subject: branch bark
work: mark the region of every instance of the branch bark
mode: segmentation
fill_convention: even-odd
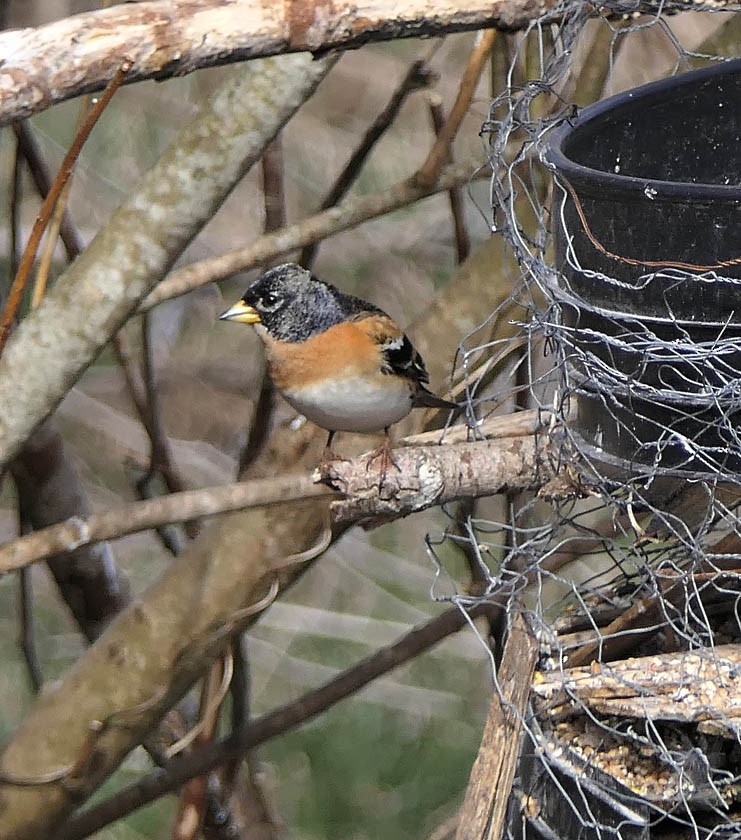
[[[370,0],[361,6],[296,0],[286,3],[255,3],[250,0],[154,0],[115,6],[75,16],[34,29],[11,30],[0,34],[0,55],[4,56],[0,74],[0,125],[18,120],[72,97],[103,88],[124,61],[132,62],[128,80],[162,79],[203,68],[289,52],[341,50],[371,42],[492,27],[510,30],[521,28],[551,5],[551,0],[465,0],[456,4],[446,0],[413,0],[400,4],[385,0]]]
[[[360,522],[367,528],[438,505],[459,499],[494,495],[506,491],[532,489],[542,486],[554,476],[550,438],[530,436],[429,447],[409,447],[392,451],[393,462],[379,488],[379,470],[373,465],[374,453],[356,459],[332,461],[321,469],[319,476],[328,485],[348,496],[332,503],[330,507],[334,523]]]
[[[37,530],[27,535],[32,540],[40,533],[65,526],[52,525],[73,516],[77,518],[90,514],[92,507],[71,457],[53,420],[47,420],[35,433],[10,466],[17,487],[20,504],[32,527]],[[98,637],[105,626],[130,600],[128,583],[117,567],[110,547],[101,540],[94,544],[67,545],[62,550],[71,552],[60,558],[60,548],[46,552],[43,557],[50,558],[49,566],[61,593],[85,637],[91,642]]]
[[[504,651],[495,689],[483,734],[480,749],[472,769],[455,840],[482,840],[486,838],[497,840],[501,837],[509,796],[517,767],[523,721],[539,649],[538,643],[524,616],[519,612],[515,617]]]
[[[254,721],[242,731],[225,740],[206,747],[188,756],[176,758],[165,767],[124,789],[107,800],[71,819],[56,836],[58,840],[80,840],[180,786],[189,779],[200,775],[260,744],[301,724],[358,691],[373,680],[405,663],[459,630],[477,616],[501,611],[502,605],[493,599],[492,603],[480,603],[465,611],[457,607],[449,609],[422,625],[412,630],[392,645],[382,648],[328,682]]]
[[[214,96],[195,121],[183,131],[86,250],[61,277],[37,309],[25,318],[9,341],[0,362],[0,465],[14,456],[36,426],[55,408],[68,390],[139,303],[218,208],[236,182],[262,154],[263,149],[311,93],[332,65],[331,58],[313,63],[308,55],[269,59],[237,75]]]

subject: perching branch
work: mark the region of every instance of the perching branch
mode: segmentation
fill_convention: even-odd
[[[430,447],[410,447],[392,451],[394,463],[388,470],[380,488],[378,467],[374,467],[372,454],[345,461],[333,461],[321,469],[321,480],[345,494],[347,498],[332,503],[331,512],[334,523],[360,522],[367,528],[457,499],[486,496],[512,490],[537,489],[553,477],[555,460],[548,435],[540,438],[531,436]]]
[[[368,454],[349,460],[332,462],[323,474],[323,479],[351,497],[334,503],[331,510],[338,524],[371,518],[393,519],[456,499],[493,495],[509,488],[532,488],[546,483],[552,476],[557,457],[548,436],[535,437],[550,421],[550,414],[531,411],[493,418],[478,429],[492,439],[464,443],[467,430],[463,426],[452,427],[447,434],[452,441],[443,445],[409,446],[391,452],[398,468],[391,467],[379,492],[377,471],[368,462]],[[333,496],[332,491],[307,475],[290,475],[169,494],[160,498],[136,502],[88,516],[71,518],[16,539],[0,547],[0,575],[24,567],[48,557],[102,541],[116,539],[129,534],[195,518],[251,508]],[[417,436],[414,441],[432,443],[440,431]]]
[[[123,61],[132,62],[128,81],[184,75],[197,69],[289,52],[342,50],[371,42],[493,27],[510,30],[521,28],[548,8],[551,0],[463,0],[454,4],[447,0],[408,0],[403,5],[385,0],[371,0],[362,5],[297,0],[287,3],[256,3],[251,0],[153,0],[119,5],[67,18],[41,27],[7,31],[0,34],[0,54],[4,59],[0,74],[0,125],[23,118],[72,97],[103,88]]]

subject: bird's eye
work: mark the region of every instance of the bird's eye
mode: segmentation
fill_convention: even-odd
[[[280,305],[281,301],[280,296],[273,292],[267,292],[261,299],[262,308],[269,310],[274,310]]]

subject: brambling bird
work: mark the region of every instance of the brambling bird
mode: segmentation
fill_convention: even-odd
[[[390,461],[388,429],[416,407],[457,409],[457,405],[433,394],[425,386],[429,379],[423,360],[402,330],[387,313],[370,303],[345,293],[296,264],[287,263],[266,271],[246,291],[241,300],[220,315],[220,319],[254,325],[266,348],[268,369],[273,382],[289,404],[308,419],[329,432],[324,460],[335,458],[330,448],[336,431],[364,433],[384,431],[384,441],[372,457],[382,456],[382,480]]]

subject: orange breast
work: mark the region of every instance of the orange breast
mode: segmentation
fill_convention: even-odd
[[[381,366],[381,348],[370,333],[353,322],[346,322],[334,326],[304,342],[294,343],[272,341],[268,343],[268,359],[270,374],[276,387],[281,390],[290,389],[299,385],[309,385],[330,377],[349,377],[378,374]]]

